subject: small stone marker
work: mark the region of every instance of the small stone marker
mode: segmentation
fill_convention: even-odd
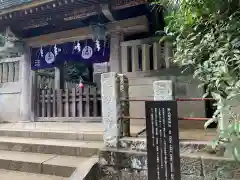
[[[163,80],[159,81],[155,81],[153,84],[154,95],[154,99],[155,101],[160,100],[172,100],[174,99],[173,88],[173,82],[170,80]]]

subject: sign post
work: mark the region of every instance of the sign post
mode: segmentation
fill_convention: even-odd
[[[180,171],[180,164],[179,141],[178,114],[177,113],[177,102],[173,100],[169,100],[165,101],[149,101],[145,103],[146,111],[147,142],[148,164],[148,180],[181,180]]]

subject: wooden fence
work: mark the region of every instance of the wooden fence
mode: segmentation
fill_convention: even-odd
[[[55,79],[54,75],[48,73],[38,72],[37,73],[37,80],[38,88],[43,89],[53,89],[55,88],[54,81],[54,77]],[[64,88],[69,89],[75,88],[78,85],[74,82],[68,81],[64,81]]]
[[[97,88],[92,86],[87,86],[87,85],[83,87],[85,88],[76,88],[60,90],[46,89],[39,89],[39,92],[37,94],[37,104],[36,111],[37,117],[100,117],[101,115],[101,95]]]

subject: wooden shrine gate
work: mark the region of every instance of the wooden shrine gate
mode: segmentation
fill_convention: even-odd
[[[101,95],[100,91],[93,85],[86,85],[82,88],[77,87],[77,84],[69,82],[65,82],[65,88],[56,90],[52,86],[51,77],[45,78],[44,86],[40,84],[42,83],[41,78],[41,74],[40,77],[40,81],[39,86],[36,93],[36,106],[35,110],[36,110],[37,121],[101,121]]]

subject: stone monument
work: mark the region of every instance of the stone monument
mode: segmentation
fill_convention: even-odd
[[[114,72],[110,72],[108,73],[103,73],[101,76],[101,88],[102,108],[102,122],[104,126],[104,135],[103,137],[105,146],[108,147],[117,148],[120,136],[120,117],[121,113],[120,102],[120,85],[119,76]]]
[[[162,80],[158,81],[155,81],[153,84],[154,95],[154,99],[155,101],[168,100],[173,100],[174,98],[174,86],[172,81],[170,80]]]

